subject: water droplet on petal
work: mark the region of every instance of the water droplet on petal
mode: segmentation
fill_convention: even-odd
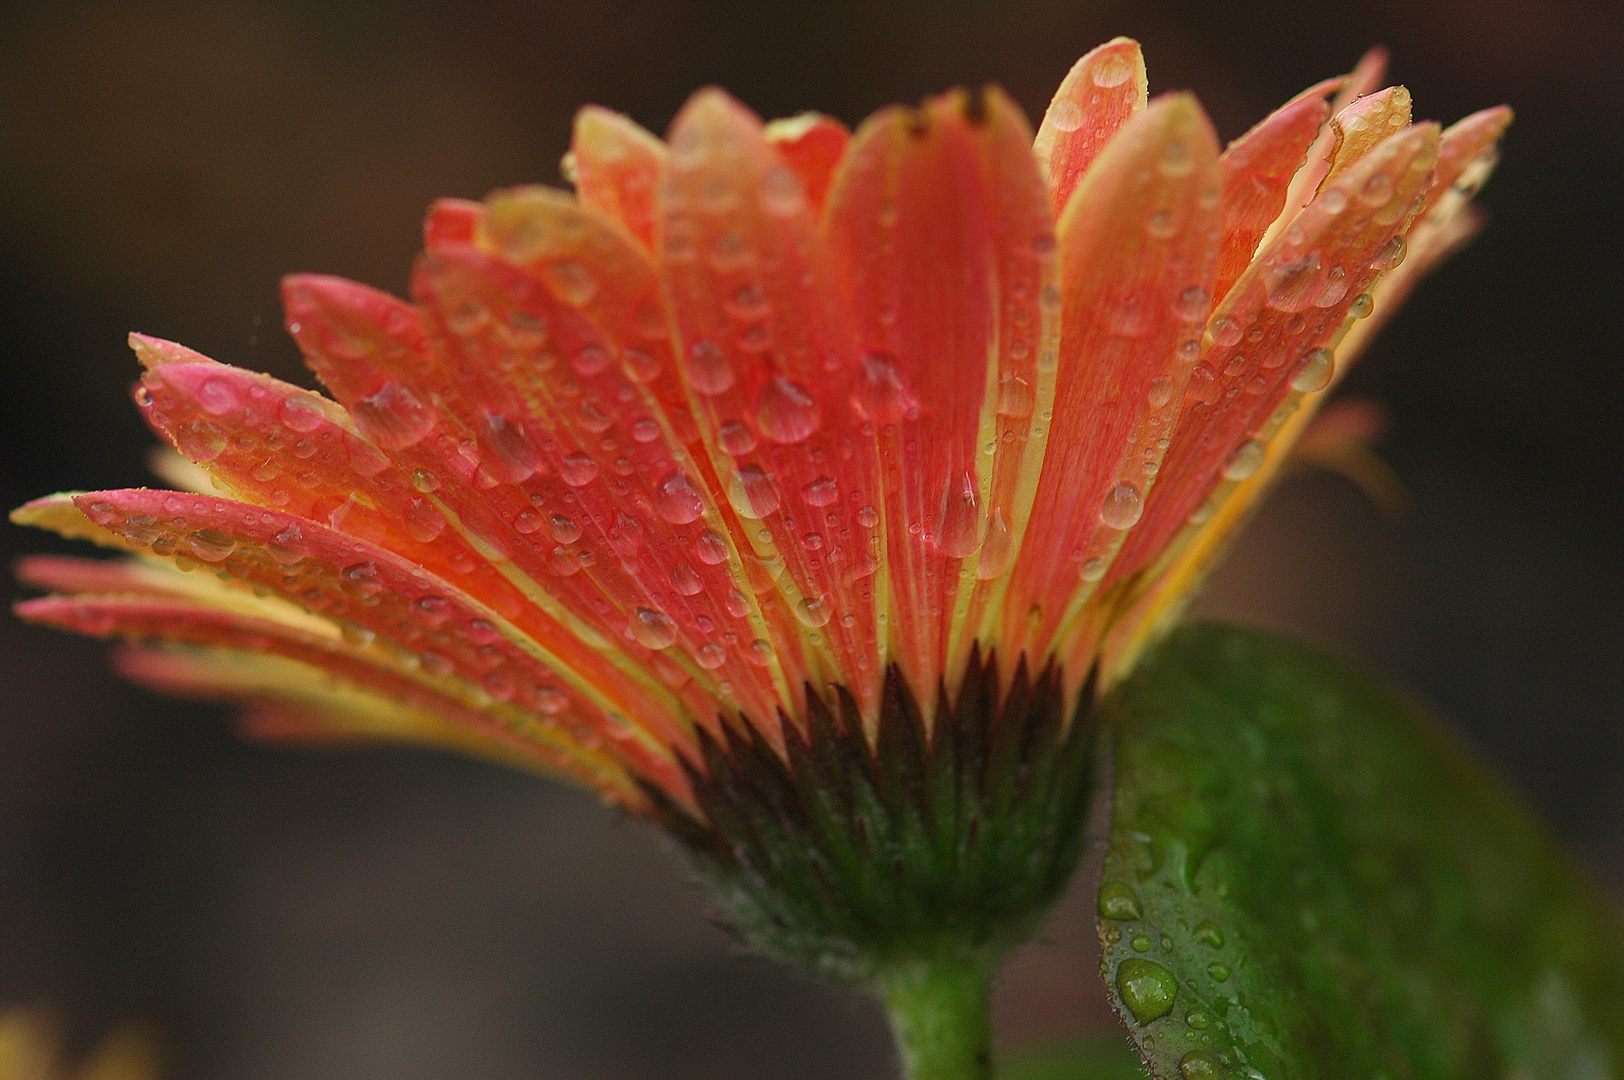
[[[436,423],[433,412],[421,403],[408,388],[397,382],[388,382],[374,394],[357,400],[349,409],[357,424],[372,442],[388,450],[401,450],[416,444],[430,432]]]
[[[718,442],[724,451],[735,456],[740,456],[748,453],[756,447],[757,441],[755,434],[743,421],[733,420],[722,424],[718,430]]]
[[[696,391],[703,394],[713,395],[723,393],[733,385],[734,375],[730,362],[720,347],[712,341],[699,340],[689,347],[687,369],[690,382]]]
[[[1082,128],[1085,118],[1082,108],[1070,98],[1063,98],[1052,102],[1048,111],[1047,118],[1058,131],[1069,133]]]
[[[577,374],[583,377],[592,377],[600,374],[608,368],[610,361],[608,353],[602,348],[596,345],[588,344],[579,348],[571,358],[571,366]]]
[[[1222,930],[1211,921],[1204,921],[1193,927],[1192,934],[1196,940],[1216,949],[1223,947],[1225,940]]]
[[[446,519],[436,506],[428,500],[412,497],[402,514],[402,520],[408,534],[421,543],[428,543],[438,538],[448,525]]]
[[[1116,985],[1120,998],[1138,1024],[1143,1025],[1167,1015],[1172,1010],[1178,987],[1175,978],[1161,965],[1149,960],[1134,958],[1123,961],[1117,968]]]
[[[1226,348],[1237,344],[1242,336],[1243,329],[1240,323],[1233,317],[1226,315],[1220,315],[1213,319],[1208,328],[1216,345]]]
[[[1208,973],[1215,981],[1222,982],[1227,981],[1231,973],[1227,965],[1219,962],[1214,962],[1208,966]]]
[[[878,424],[893,423],[904,418],[918,404],[902,379],[893,354],[878,351],[865,354],[862,360],[862,372],[851,394],[851,403],[859,418]]]
[[[748,520],[761,520],[779,507],[779,496],[773,481],[759,465],[745,464],[735,472],[729,486],[729,500],[740,516]]]
[[[544,277],[556,296],[565,303],[575,307],[580,307],[590,302],[598,293],[598,281],[582,264],[570,261],[560,261],[547,266],[544,271]]]
[[[934,532],[936,547],[949,557],[966,558],[980,547],[982,519],[979,508],[979,494],[974,474],[966,472],[959,479],[958,483],[950,486],[944,493]]]
[[[714,670],[722,666],[726,660],[726,651],[720,646],[713,642],[705,642],[694,653],[695,662],[702,668],[709,670]]]
[[[535,509],[525,508],[515,516],[512,523],[515,530],[523,535],[529,535],[538,531],[542,526],[542,517]]]
[[[1152,408],[1158,409],[1168,404],[1172,396],[1172,383],[1170,377],[1161,376],[1152,380],[1147,393],[1147,399]]]
[[[857,512],[855,516],[858,524],[865,528],[873,528],[879,521],[878,511],[873,506],[863,506]]]
[[[1255,475],[1264,462],[1266,455],[1264,446],[1255,440],[1250,440],[1239,447],[1231,456],[1221,470],[1222,477],[1229,480],[1242,481]]]
[[[203,529],[193,532],[188,538],[188,547],[202,561],[212,563],[221,562],[232,554],[236,547],[236,542],[234,538],[222,532],[211,529]]]
[[[1318,204],[1332,214],[1338,214],[1346,208],[1348,200],[1345,190],[1340,187],[1331,187],[1318,197]]]
[[[802,624],[810,628],[819,628],[830,622],[832,611],[826,598],[803,597],[795,606],[796,617]]]
[[[420,468],[415,470],[412,475],[412,482],[415,489],[420,492],[425,493],[433,492],[439,488],[440,482],[437,476],[429,470]]]
[[[774,658],[775,654],[771,644],[763,639],[758,638],[752,641],[746,653],[746,659],[756,666],[764,667],[770,664]]]
[[[1013,533],[1007,517],[1002,509],[995,509],[989,517],[977,565],[977,578],[984,581],[996,579],[1008,571],[1014,560],[1015,550]]]
[[[645,384],[651,382],[659,375],[661,368],[659,360],[649,352],[635,347],[627,347],[622,350],[621,355],[622,370],[630,381],[639,384]]]
[[[584,453],[576,451],[566,456],[559,464],[559,476],[571,487],[581,487],[591,482],[598,475],[599,467],[596,461]]]
[[[298,546],[304,544],[304,537],[297,524],[291,524],[276,534],[266,546],[267,553],[273,561],[283,566],[291,566],[301,561],[304,555]]]
[[[481,437],[488,454],[484,464],[501,482],[520,483],[536,473],[539,463],[536,452],[527,439],[521,424],[498,413],[486,413],[483,418]]]
[[[1110,489],[1102,502],[1099,514],[1102,522],[1113,529],[1126,530],[1138,522],[1143,511],[1143,500],[1139,489],[1133,484],[1126,482],[1119,482]]]
[[[662,650],[675,643],[677,636],[677,628],[675,622],[665,613],[649,607],[640,606],[635,608],[630,624],[631,633],[638,643],[651,650]]]
[[[790,217],[803,211],[808,204],[800,180],[792,170],[782,165],[774,165],[764,173],[761,183],[762,204],[769,214],[780,217]]]
[[[1301,392],[1312,392],[1324,389],[1331,382],[1334,372],[1334,356],[1329,349],[1320,348],[1310,351],[1301,358],[1290,382],[1291,389]]]
[[[292,431],[303,434],[307,434],[324,425],[324,418],[321,410],[317,405],[300,395],[291,395],[281,402],[278,412],[282,423]]]
[[[1195,167],[1194,156],[1189,143],[1179,139],[1173,139],[1165,145],[1157,162],[1157,171],[1164,176],[1172,178],[1188,175]]]
[[[1173,308],[1175,316],[1182,321],[1189,323],[1200,323],[1206,319],[1210,305],[1210,295],[1207,289],[1196,284],[1181,291],[1175,301]]]
[[[756,400],[756,423],[763,436],[776,444],[790,445],[804,441],[818,428],[820,417],[817,401],[805,388],[780,376],[775,376],[764,385]]]
[[[1361,319],[1368,317],[1373,309],[1373,301],[1370,295],[1366,293],[1361,293],[1355,297],[1350,306],[1349,314],[1352,318]]]
[[[728,553],[728,547],[722,537],[713,530],[705,529],[699,536],[696,543],[696,552],[701,561],[708,565],[719,565],[727,559]]]
[[[1095,65],[1091,74],[1091,80],[1097,87],[1106,88],[1117,86],[1129,79],[1132,74],[1132,66],[1129,60],[1118,52],[1104,57]]]
[[[691,523],[703,515],[704,502],[700,491],[683,470],[672,470],[656,486],[654,500],[656,512],[667,522],[678,525]]]
[[[1308,308],[1321,287],[1321,260],[1318,252],[1311,252],[1303,256],[1277,264],[1269,269],[1264,277],[1268,307],[1287,312],[1297,312]]]
[[[806,484],[803,488],[803,497],[808,504],[815,507],[824,507],[832,505],[839,500],[839,491],[837,482],[828,476],[821,476]]]
[[[703,583],[696,570],[688,562],[680,562],[673,569],[670,576],[673,588],[681,595],[688,596],[694,596],[703,591]]]
[[[1382,271],[1390,270],[1402,264],[1407,254],[1406,242],[1402,236],[1395,236],[1377,252],[1369,265],[1371,269]]]
[[[578,523],[568,516],[561,513],[552,513],[548,520],[550,534],[560,544],[572,544],[582,536],[582,530]]]
[[[1368,178],[1358,193],[1359,200],[1369,206],[1376,207],[1383,206],[1392,198],[1394,191],[1394,180],[1388,173],[1376,172]]]

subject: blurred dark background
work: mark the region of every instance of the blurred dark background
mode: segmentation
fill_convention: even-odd
[[[55,489],[141,485],[149,437],[127,395],[137,369],[122,340],[132,328],[179,340],[222,360],[307,382],[279,322],[277,278],[292,269],[341,273],[401,292],[428,201],[557,175],[575,107],[602,102],[661,132],[687,92],[719,82],[767,117],[816,107],[854,123],[876,107],[965,82],[999,81],[1036,117],[1075,57],[1119,32],[1145,44],[1153,90],[1193,88],[1227,140],[1308,83],[1347,69],[1370,43],[1385,43],[1422,116],[1446,121],[1505,100],[1518,109],[1499,173],[1481,198],[1493,216],[1486,234],[1426,284],[1347,383],[1393,412],[1385,455],[1414,498],[1408,516],[1389,523],[1342,478],[1310,475],[1285,484],[1214,584],[1202,609],[1298,633],[1359,656],[1435,705],[1516,782],[1602,880],[1624,891],[1624,387],[1618,258],[1624,207],[1624,25],[1615,5],[1372,0],[1358,5],[1179,2],[704,4],[619,2],[289,3],[7,4],[0,11],[0,501],[10,506]],[[103,646],[0,620],[0,1003],[49,1004],[71,1018],[75,1038],[136,1018],[166,1034],[176,1077],[244,1080],[891,1076],[894,1065],[876,1009],[736,954],[661,841],[577,793],[476,763],[395,749],[323,755],[240,744],[217,709],[159,700],[110,675]],[[1095,987],[1088,902],[1078,891],[1004,978],[998,1011],[1010,1044],[1109,1023]],[[65,546],[7,525],[0,532],[2,558]]]

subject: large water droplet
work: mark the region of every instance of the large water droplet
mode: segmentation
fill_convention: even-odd
[[[1157,171],[1164,176],[1174,178],[1187,175],[1192,172],[1195,166],[1193,152],[1188,142],[1180,139],[1169,140],[1163,148],[1157,162]]]
[[[977,565],[977,578],[984,581],[996,579],[1006,573],[1014,561],[1015,549],[1013,533],[1007,517],[1002,509],[995,509],[989,517]]]
[[[774,165],[764,173],[761,183],[762,204],[769,214],[780,217],[788,217],[798,214],[807,207],[807,201],[800,180],[792,170],[782,165]]]
[[[1264,277],[1268,305],[1274,309],[1289,312],[1301,311],[1311,306],[1322,285],[1320,256],[1316,251],[1278,264],[1269,269]]]
[[[1183,1080],[1216,1080],[1220,1076],[1218,1062],[1209,1054],[1199,1049],[1188,1053],[1180,1060],[1179,1071]]]
[[[1120,998],[1138,1024],[1144,1025],[1165,1016],[1172,1010],[1177,991],[1177,982],[1169,971],[1156,962],[1139,958],[1125,960],[1117,967],[1116,984]]]
[[[292,394],[281,403],[278,412],[282,423],[292,431],[303,434],[307,434],[324,425],[324,418],[320,407],[300,395]]]
[[[266,544],[266,550],[271,559],[282,566],[291,566],[301,561],[304,556],[301,546],[304,542],[304,537],[297,524],[290,524],[275,535],[271,541]]]
[[[1352,318],[1361,319],[1368,317],[1373,309],[1373,301],[1369,293],[1361,293],[1354,298],[1350,305],[1349,314]]]
[[[1390,270],[1402,264],[1407,254],[1407,248],[1403,236],[1394,236],[1378,251],[1369,264],[1371,269],[1382,271]]]
[[[1076,102],[1068,97],[1052,101],[1046,117],[1058,131],[1070,133],[1081,128],[1085,120],[1084,112]]]
[[[1101,521],[1112,529],[1125,530],[1138,523],[1143,511],[1143,498],[1138,488],[1129,482],[1119,482],[1108,491],[1102,502],[1099,514]]]
[[[1331,382],[1334,372],[1334,357],[1330,350],[1318,347],[1301,357],[1289,383],[1292,389],[1301,392],[1312,392],[1324,389]]]
[[[400,450],[412,446],[428,434],[436,423],[431,410],[422,404],[408,388],[397,382],[388,382],[373,395],[356,400],[349,409],[358,426],[374,443],[388,450]]]
[[[773,481],[759,465],[745,464],[735,472],[729,486],[729,500],[741,517],[750,520],[760,520],[779,507],[779,496]]]
[[[560,461],[558,470],[561,478],[572,487],[581,487],[591,482],[597,476],[599,469],[597,462],[587,454],[577,451],[568,455]]]
[[[676,641],[677,629],[675,622],[665,613],[649,607],[639,606],[634,610],[630,625],[631,633],[640,645],[653,650],[661,650],[669,647]]]
[[[902,419],[916,406],[916,401],[903,380],[894,356],[889,353],[876,351],[865,354],[862,360],[862,372],[851,394],[851,403],[859,418],[878,424],[893,423]]]
[[[703,589],[703,583],[698,573],[689,562],[680,562],[673,568],[670,577],[673,588],[681,595],[688,596],[698,595]]]
[[[763,436],[775,443],[790,445],[803,441],[817,429],[820,419],[818,403],[805,388],[780,376],[774,376],[763,387],[756,399],[756,423]]]
[[[232,554],[236,547],[236,542],[234,538],[222,532],[211,529],[201,529],[192,533],[188,538],[188,547],[201,561],[213,563],[221,562]]]
[[[713,642],[705,642],[694,653],[695,662],[702,668],[709,670],[714,670],[722,666],[726,660],[726,652],[721,646]]]
[[[683,470],[672,470],[656,486],[654,501],[656,512],[667,522],[678,525],[691,523],[703,515],[704,505],[701,492]]]
[[[821,508],[832,505],[839,500],[839,490],[837,482],[828,476],[820,476],[809,482],[803,488],[803,496],[808,505]]]
[[[722,449],[730,455],[739,456],[746,454],[753,450],[757,444],[756,436],[747,424],[738,420],[731,420],[722,424],[718,430],[718,442]]]
[[[697,392],[710,395],[723,393],[733,385],[734,373],[731,364],[723,351],[716,343],[705,340],[693,342],[688,351],[687,369],[690,382]]]
[[[818,628],[827,624],[830,620],[832,612],[827,598],[804,597],[795,604],[795,616],[802,624],[810,628]]]
[[[588,344],[580,347],[570,359],[571,366],[577,374],[585,378],[589,378],[600,374],[608,368],[610,361],[608,353],[598,345]]]
[[[934,532],[936,546],[947,556],[957,558],[966,558],[980,547],[982,518],[979,506],[979,494],[974,474],[966,472],[960,476],[957,483],[950,485],[944,493]]]
[[[1182,321],[1189,323],[1199,323],[1206,319],[1210,306],[1210,294],[1204,287],[1197,285],[1184,289],[1176,298],[1173,309],[1176,317]]]
[[[412,497],[402,514],[402,520],[408,534],[421,543],[428,543],[438,538],[444,531],[447,526],[447,521],[437,507],[428,500]]]
[[[498,480],[508,483],[520,483],[535,474],[539,463],[536,452],[526,437],[522,427],[518,422],[496,413],[486,413],[483,418],[481,435],[487,454],[484,465]]]
[[[696,552],[701,561],[708,565],[718,565],[725,561],[728,555],[728,549],[726,543],[720,535],[713,530],[707,528],[701,532],[696,542]]]
[[[577,307],[587,304],[596,296],[599,287],[597,280],[587,268],[573,261],[560,261],[549,265],[545,268],[544,277],[556,296],[565,303]]]
[[[1221,475],[1227,480],[1240,481],[1247,479],[1256,474],[1263,464],[1266,457],[1265,447],[1255,440],[1249,440],[1236,450],[1222,468]]]
[[[1227,965],[1219,962],[1214,962],[1208,966],[1208,973],[1215,981],[1222,982],[1227,981],[1231,973]]]
[[[878,524],[879,516],[877,510],[871,506],[863,506],[857,512],[855,516],[858,524],[865,528],[872,528]]]
[[[369,561],[350,565],[343,568],[340,573],[341,579],[350,590],[363,598],[375,596],[384,588],[376,565]]]
[[[1129,886],[1120,882],[1110,882],[1101,886],[1098,898],[1098,909],[1100,916],[1109,919],[1123,921],[1142,919],[1142,910],[1139,899]]]
[[[1242,337],[1243,329],[1239,321],[1228,315],[1219,315],[1210,322],[1208,329],[1218,347],[1226,348],[1237,344]]]
[[[641,524],[627,514],[619,514],[608,533],[609,542],[613,549],[623,557],[629,557],[636,553],[642,543],[643,530]]]
[[[1130,77],[1133,71],[1131,63],[1127,58],[1119,53],[1113,53],[1104,57],[1094,65],[1091,75],[1092,82],[1103,89],[1120,85]]]

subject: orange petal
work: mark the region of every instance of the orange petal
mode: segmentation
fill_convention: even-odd
[[[1244,271],[1268,228],[1281,215],[1289,187],[1330,112],[1324,98],[1331,86],[1322,83],[1287,103],[1234,142],[1219,156],[1223,171],[1224,232],[1213,295],[1220,300]]]
[[[623,677],[657,696],[697,685],[691,668],[652,658],[662,640],[636,631],[635,618],[663,629],[665,577],[639,579],[625,570],[615,542],[597,542],[620,527],[620,514],[599,511],[600,489],[613,485],[615,456],[597,442],[591,454],[550,437],[547,422],[527,430],[529,402],[514,399],[537,392],[516,374],[561,379],[575,386],[577,410],[594,400],[581,397],[575,365],[585,365],[599,383],[613,376],[607,339],[578,314],[559,310],[546,287],[508,268],[517,293],[505,299],[499,326],[481,304],[436,315],[442,333],[453,323],[488,345],[482,352],[459,345],[454,368],[445,343],[430,340],[416,308],[340,278],[290,277],[283,287],[290,325],[311,363],[363,427],[370,424],[417,486],[430,488],[466,539],[538,606],[592,646],[616,658]],[[687,702],[696,719],[714,724],[718,710],[708,690]],[[759,680],[733,684],[741,703],[758,705]],[[595,511],[590,517],[577,507],[577,488],[591,488]],[[424,265],[453,266],[448,248],[427,256]],[[621,437],[615,447],[636,446],[634,439]],[[581,354],[596,347],[605,361]]]
[[[206,467],[215,478],[239,496],[377,544],[482,599],[583,678],[600,685],[621,680],[603,653],[537,608],[455,529],[427,483],[414,482],[375,447],[360,437],[339,404],[263,375],[211,362],[168,364],[149,371],[143,380],[144,410],[154,428],[182,448],[195,448],[208,432]],[[662,709],[658,701],[644,700],[639,708]],[[216,454],[216,438],[226,444]]]
[[[588,743],[601,742],[601,727],[559,708],[543,723],[538,714],[525,712],[501,686],[505,700],[497,700],[477,682],[418,666],[412,671],[384,650],[349,643],[335,633],[321,635],[180,600],[134,596],[55,596],[20,602],[16,612],[26,620],[95,636],[116,636],[232,650],[252,655],[263,654],[299,661],[324,674],[337,677],[409,707],[427,710],[522,755],[601,787],[613,777],[623,803],[633,787],[614,758],[590,751],[567,727],[575,724]],[[555,684],[531,688],[550,703],[565,695]],[[669,776],[676,775],[666,762],[661,770]]]
[[[1303,393],[1324,387],[1335,369],[1330,351],[1343,332],[1353,302],[1404,255],[1403,235],[1429,182],[1437,155],[1438,133],[1435,125],[1419,125],[1393,135],[1342,172],[1289,227],[1267,245],[1221,305],[1208,328],[1203,352],[1157,485],[1111,576],[1122,579],[1157,558],[1221,481],[1233,486],[1263,466],[1268,442]]]
[[[617,347],[578,313],[551,300],[540,282],[475,250],[448,248],[423,259],[413,285],[458,376],[457,390],[477,413],[465,420],[480,433],[490,469],[507,468],[495,477],[526,494],[535,523],[572,522],[586,548],[601,552],[604,564],[586,568],[637,644],[667,654],[689,677],[707,685],[756,686],[753,715],[773,716],[778,698],[747,643],[762,637],[727,599],[737,588],[717,539],[724,523],[703,475],[656,400],[616,363]],[[552,360],[518,367],[502,363],[502,326],[545,326]],[[748,633],[744,647],[727,649],[720,637]],[[486,319],[465,321],[460,313],[472,308],[486,312]]]
[[[1468,201],[1487,177],[1495,162],[1495,146],[1515,116],[1511,109],[1503,105],[1471,114],[1443,131],[1440,142],[1438,161],[1422,213],[1423,218],[1453,189],[1457,197]]]
[[[837,166],[850,143],[850,131],[837,119],[809,111],[792,118],[776,120],[766,125],[765,136],[778,151],[783,160],[797,175],[814,214],[821,214]]]
[[[1046,653],[1071,608],[1101,578],[1125,531],[1137,520],[1168,433],[1175,422],[1210,304],[1221,217],[1218,149],[1213,129],[1193,96],[1178,94],[1158,98],[1111,142],[1077,190],[1060,225],[1062,331],[1051,437],[1033,512],[1006,606],[1006,640],[1024,642],[1035,656]]]
[[[1033,148],[1046,175],[1056,216],[1063,210],[1084,173],[1114,134],[1147,105],[1148,84],[1142,52],[1137,42],[1121,36],[1092,50],[1076,62],[1057,90],[1036,135]]]
[[[123,490],[76,495],[74,502],[94,523],[183,568],[204,564],[236,580],[268,590],[332,621],[357,627],[359,635],[373,635],[418,658],[426,670],[489,686],[494,678],[513,686],[511,700],[524,709],[545,714],[550,697],[541,690],[571,684],[570,706],[597,725],[602,735],[643,747],[684,746],[687,734],[660,714],[631,713],[614,695],[623,689],[618,683],[605,687],[583,686],[553,657],[513,629],[501,615],[417,566],[384,550],[306,520],[228,500],[149,490]],[[630,717],[655,729],[653,738],[638,739]]]
[[[573,182],[582,203],[622,226],[647,252],[655,248],[657,233],[656,191],[668,168],[668,153],[659,139],[623,115],[595,106],[584,107],[576,114],[570,159],[573,163]]]
[[[1330,155],[1330,167],[1318,190],[1322,191],[1336,179],[1338,175],[1383,141],[1410,123],[1412,112],[1411,96],[1405,87],[1396,86],[1359,99],[1332,116],[1330,127],[1333,143]]]
[[[450,198],[440,198],[432,204],[423,226],[425,246],[431,250],[444,243],[470,243],[481,226],[483,219],[483,205],[469,200]]]
[[[660,201],[665,242],[661,254],[693,414],[701,427],[715,476],[729,500],[735,543],[746,561],[753,560],[764,612],[804,641],[809,673],[819,682],[836,681],[852,687],[865,707],[872,706],[881,681],[873,666],[880,655],[873,522],[863,512],[878,501],[874,453],[849,405],[857,362],[854,334],[805,185],[769,139],[757,117],[719,91],[705,89],[692,97],[671,125],[672,175]]]
[[[921,110],[885,109],[862,124],[840,169],[825,217],[838,271],[854,304],[863,359],[850,403],[879,447],[884,499],[878,510],[891,574],[890,633],[897,659],[916,686],[934,686],[950,659],[967,651],[975,628],[969,621],[984,558],[988,578],[1004,575],[1018,538],[1009,534],[1024,521],[1038,456],[1031,444],[1047,409],[1057,312],[1043,299],[1053,293],[1055,245],[1047,202],[1020,111],[1000,90],[958,91],[927,101]]]

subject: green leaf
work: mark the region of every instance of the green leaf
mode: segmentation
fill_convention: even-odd
[[[1416,1080],[1492,1077],[1585,1080],[1624,1076],[1624,937],[1616,912],[1570,865],[1522,804],[1418,710],[1347,664],[1256,631],[1197,625],[1177,632],[1106,702],[1104,718],[1115,734],[1113,820],[1100,897],[1103,970],[1112,996],[1153,1073],[1168,1080],[1338,1078]]]

